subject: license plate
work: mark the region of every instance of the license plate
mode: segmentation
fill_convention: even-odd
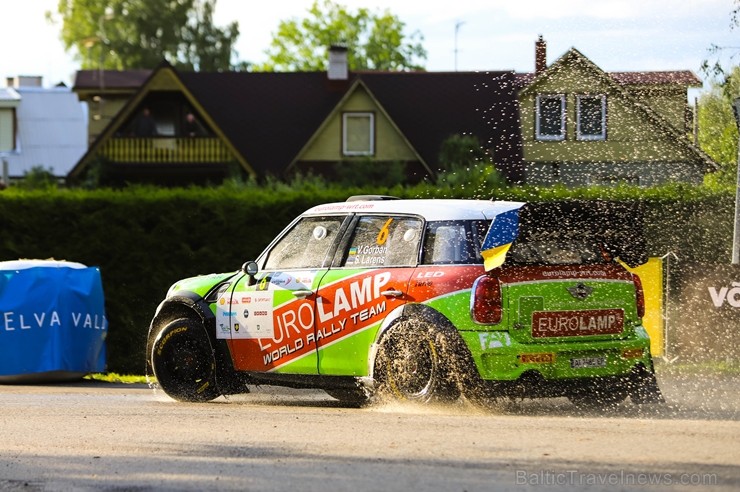
[[[587,358],[575,358],[570,360],[571,368],[597,368],[606,366],[606,357],[589,357]]]

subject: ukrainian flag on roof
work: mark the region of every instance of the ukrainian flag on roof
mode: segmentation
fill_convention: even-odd
[[[484,261],[485,270],[489,271],[502,265],[506,258],[507,253],[518,234],[519,228],[519,210],[525,204],[517,204],[516,208],[505,211],[496,215],[487,233],[482,246],[481,251]]]

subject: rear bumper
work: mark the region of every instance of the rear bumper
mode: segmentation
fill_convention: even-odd
[[[516,380],[510,381],[483,381],[477,390],[487,397],[531,398],[572,397],[582,395],[593,395],[598,398],[607,394],[620,394],[624,397],[630,396],[634,403],[659,403],[664,401],[653,372],[641,364],[632,367],[628,373],[624,375],[583,378],[544,379],[541,374],[535,371],[528,371]]]
[[[580,341],[570,340],[563,342],[528,344],[518,343],[505,332],[461,333],[472,355],[480,377],[485,381],[505,382],[510,381],[515,382],[527,374],[535,374],[544,381],[576,381],[585,379],[629,377],[634,367],[641,366],[652,372],[653,368],[648,335],[643,327],[637,327],[633,336],[621,339],[592,341]]]

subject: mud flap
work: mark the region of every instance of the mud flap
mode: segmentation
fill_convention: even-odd
[[[632,402],[636,404],[650,404],[665,403],[665,400],[659,388],[654,372],[647,369],[641,365],[633,368],[630,378],[629,391]]]

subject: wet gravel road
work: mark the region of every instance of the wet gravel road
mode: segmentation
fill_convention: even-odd
[[[667,404],[640,408],[628,403],[610,412],[578,411],[565,399],[513,402],[485,410],[463,403],[445,407],[417,407],[392,404],[348,409],[322,392],[260,387],[250,394],[220,399],[208,404],[181,404],[146,386],[83,381],[70,384],[24,386],[0,385],[0,491],[100,491],[196,490],[387,491],[442,490],[446,491],[549,490],[740,490],[740,379],[737,374],[670,371],[658,373]]]

